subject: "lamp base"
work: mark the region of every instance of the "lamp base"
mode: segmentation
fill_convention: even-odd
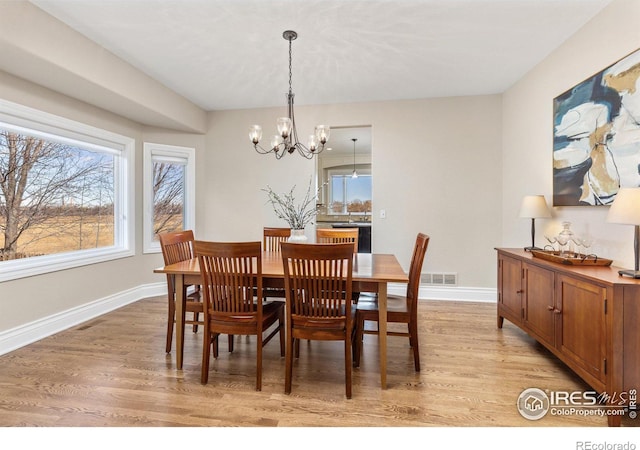
[[[529,247],[524,247],[524,250],[527,251],[538,250],[542,250],[541,248],[533,246],[527,246]]]
[[[620,270],[618,272],[620,276],[628,276],[636,279],[640,279],[640,269],[639,271],[633,270]]]

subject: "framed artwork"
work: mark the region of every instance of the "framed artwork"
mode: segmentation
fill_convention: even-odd
[[[553,206],[608,205],[612,203],[620,187],[640,187],[640,53],[639,49],[553,99]]]

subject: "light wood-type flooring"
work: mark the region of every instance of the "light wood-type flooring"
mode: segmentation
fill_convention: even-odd
[[[534,387],[551,391],[582,391],[590,388],[545,349],[507,320],[502,330],[496,328],[496,304],[421,300],[419,307],[422,372],[415,373],[408,338],[388,337],[388,390],[380,390],[376,336],[366,335],[361,367],[353,371],[353,399],[345,399],[342,342],[302,342],[300,359],[295,363],[291,396],[284,393],[285,360],[280,357],[277,338],[265,347],[262,392],[255,391],[255,338],[236,337],[234,353],[227,353],[226,337],[221,338],[220,357],[212,362],[208,386],[200,383],[202,332],[194,333],[187,327],[183,371],[175,370],[175,351],[165,354],[166,299],[161,297],[145,299],[0,357],[0,426],[87,427],[164,427],[169,426],[312,427],[321,426],[346,427],[493,427],[498,426],[541,427],[606,427],[606,417],[549,416],[535,422],[524,419],[516,409],[517,398],[525,388]]]

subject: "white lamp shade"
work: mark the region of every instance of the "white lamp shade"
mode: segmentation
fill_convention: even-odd
[[[545,199],[543,195],[533,195],[529,196],[526,196],[523,198],[519,214],[519,218],[547,218],[551,217],[551,215]]]
[[[607,218],[607,222],[625,224],[640,225],[640,188],[621,188],[618,192],[609,210]]]

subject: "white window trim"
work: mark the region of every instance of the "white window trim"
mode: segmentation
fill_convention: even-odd
[[[186,160],[186,182],[184,196],[185,200],[184,209],[184,228],[187,229],[195,230],[195,149],[193,148],[146,142],[143,145],[144,158],[143,175],[144,190],[143,235],[143,253],[157,253],[161,252],[160,242],[154,241],[153,222],[153,156],[162,156],[170,158],[178,158],[182,160]]]
[[[48,273],[131,256],[135,255],[134,228],[134,201],[133,182],[135,174],[133,157],[135,146],[134,139],[38,110],[0,99],[0,125],[12,129],[25,129],[52,140],[90,144],[111,149],[121,156],[115,170],[114,176],[117,200],[114,205],[114,217],[121,220],[114,219],[114,246],[81,250],[0,262],[0,282]]]

